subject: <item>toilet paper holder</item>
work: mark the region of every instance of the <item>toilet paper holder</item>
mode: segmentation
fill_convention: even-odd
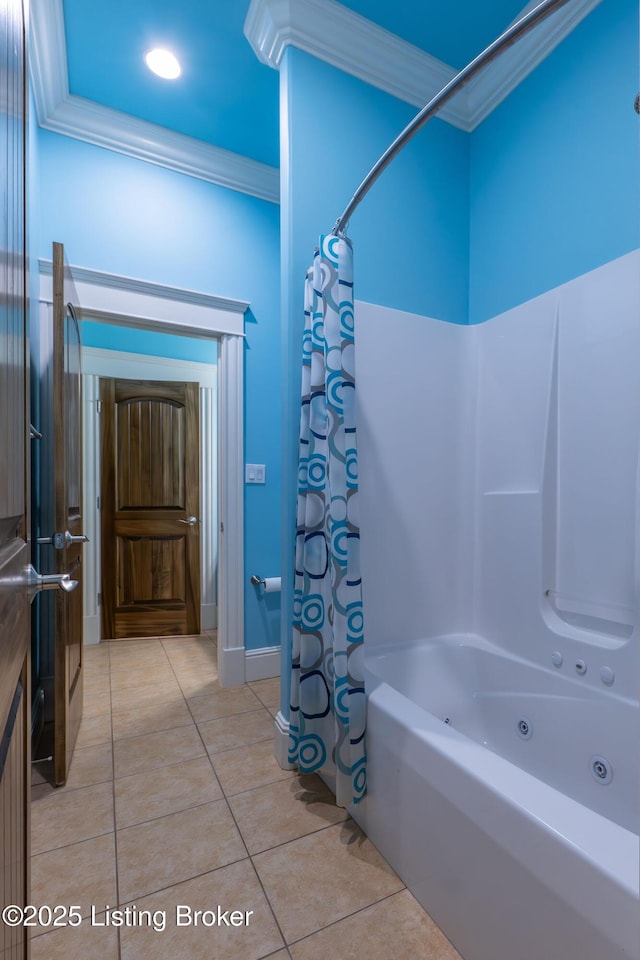
[[[281,577],[262,578],[254,574],[251,576],[250,581],[254,586],[263,586],[266,593],[279,592],[281,588]]]

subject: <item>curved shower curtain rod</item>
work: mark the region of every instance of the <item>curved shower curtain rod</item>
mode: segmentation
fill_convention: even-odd
[[[447,101],[474,77],[480,70],[494,59],[505,49],[510,46],[557,9],[565,5],[570,0],[545,0],[513,24],[446,84],[420,111],[391,144],[374,165],[356,190],[344,211],[337,221],[331,233],[335,235],[342,235],[352,214],[376,180],[397,154],[421,127],[427,123]]]

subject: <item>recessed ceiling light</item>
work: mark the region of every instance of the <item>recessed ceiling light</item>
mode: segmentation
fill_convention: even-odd
[[[181,67],[176,57],[168,50],[159,48],[155,48],[145,55],[145,61],[150,70],[159,76],[165,79],[175,79],[181,75]]]

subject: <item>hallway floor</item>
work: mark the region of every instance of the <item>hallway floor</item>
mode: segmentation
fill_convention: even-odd
[[[273,756],[273,719],[279,706],[279,680],[263,680],[224,690],[217,682],[215,633],[203,637],[113,642],[85,648],[85,712],[69,778],[64,788],[51,788],[36,765],[32,793],[32,904],[78,906],[83,919],[77,926],[33,929],[32,960],[149,960],[320,960],[328,957],[379,960],[463,960],[344,810],[336,807],[332,795],[317,776],[302,776],[280,769]],[[122,911],[123,924],[118,927],[116,910]]]

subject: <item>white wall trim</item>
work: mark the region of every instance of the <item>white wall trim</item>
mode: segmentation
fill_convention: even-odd
[[[218,623],[218,608],[216,603],[201,604],[201,630],[204,631],[217,629]]]
[[[279,203],[279,169],[246,157],[73,95],[69,91],[63,7],[62,0],[30,0],[31,37],[30,52],[31,75],[39,125],[45,129],[105,148],[274,203]]]
[[[244,557],[243,476],[244,468],[242,372],[243,368],[243,343],[240,337],[223,336],[220,341],[219,364],[220,389],[219,408],[219,561],[218,593],[219,611],[218,646],[218,663],[219,679],[222,686],[234,686],[243,683],[245,678],[244,617]]]
[[[100,589],[101,566],[99,513],[96,507],[96,498],[100,485],[100,451],[97,409],[97,401],[99,397],[99,375],[83,372],[82,386],[83,480],[83,533],[89,538],[83,547],[83,644],[98,644],[101,639],[101,618],[98,600]],[[84,347],[82,355],[84,361]]]
[[[217,510],[221,533],[219,539],[219,557],[220,565],[217,601],[218,627],[218,666],[221,684],[227,687],[244,682],[244,517],[243,513],[244,473],[243,421],[244,331],[229,333],[224,327],[217,333],[220,341],[218,364],[217,442],[209,445],[213,457],[217,446],[219,499]],[[155,305],[156,312],[149,318],[157,323],[155,328],[171,332],[184,332],[184,325],[167,318],[177,316],[179,310],[189,309],[184,299],[188,291],[175,290],[169,304],[158,296],[150,297],[150,305]],[[163,358],[150,358],[145,362],[139,355],[121,354],[122,369],[135,371],[133,377],[140,377],[140,364],[144,364],[145,378],[151,378],[151,369],[160,370],[159,379],[170,379],[171,362]],[[132,313],[122,297],[128,293],[121,284],[129,279],[114,277],[113,289],[106,284],[107,274],[102,274],[103,282],[101,289],[108,312],[115,317],[122,307],[126,317]],[[104,370],[104,354],[114,355],[119,352],[83,348],[83,374],[96,378],[101,375],[115,375]],[[200,315],[197,330],[203,336],[216,336],[216,319],[221,314],[212,308],[212,316]],[[43,309],[50,305],[50,280],[45,266],[40,278]],[[188,361],[173,361],[176,375],[172,379],[187,379]],[[77,290],[79,297],[90,296],[95,286],[86,283],[84,288]],[[97,521],[93,539],[95,549],[99,549],[99,525]],[[86,385],[86,396],[92,398],[96,388]],[[99,460],[93,467],[97,481],[99,474]],[[129,290],[128,297],[135,297],[135,290]],[[89,631],[94,629],[95,623],[86,625]],[[180,377],[176,374],[179,366],[183,372]],[[85,484],[91,479],[85,473]],[[88,492],[85,486],[85,504]],[[193,364],[197,369],[204,365]],[[97,424],[93,429],[97,436]]]
[[[133,326],[139,329],[217,337],[225,333],[244,336],[244,315],[249,306],[248,302],[214,296],[197,291],[187,290],[71,265],[70,270],[79,300],[77,312],[80,318]],[[51,302],[53,295],[52,265],[50,260],[40,259],[40,301]]]
[[[288,761],[289,731],[289,722],[284,718],[283,714],[279,711],[276,716],[274,723],[275,728],[274,733],[274,756],[280,767],[285,770],[292,770],[297,767]]]
[[[217,379],[215,364],[206,364],[193,361],[179,360],[87,346],[82,345],[82,373],[108,377],[116,376],[126,379],[138,379],[197,382],[206,387],[215,388]]]
[[[217,423],[205,413],[214,409],[216,370],[215,366],[165,358],[158,358],[97,348],[82,347],[83,398],[83,511],[84,532],[90,538],[83,552],[84,622],[83,643],[88,644],[99,643],[101,639],[101,614],[97,600],[101,587],[101,529],[97,498],[100,493],[100,434],[97,401],[99,397],[99,380],[101,376],[135,379],[196,382],[200,384],[200,525],[201,631],[215,629],[217,625],[217,522],[216,487]],[[203,387],[203,378],[211,385]]]
[[[247,682],[278,677],[280,676],[280,666],[281,652],[279,644],[278,646],[265,647],[246,651],[245,656],[245,681]]]
[[[218,525],[217,466],[218,441],[217,430],[217,391],[214,386],[205,385],[200,379],[200,479],[201,501],[200,507],[201,535],[201,631],[217,628]],[[211,495],[215,490],[216,496]]]
[[[333,0],[252,0],[245,21],[244,31],[259,60],[277,70],[286,46],[292,45],[418,108],[427,103],[458,71]],[[577,0],[574,4],[563,7],[502,56],[439,112],[440,118],[468,132],[472,131],[574,28],[602,0]],[[519,15],[535,5],[530,2]]]

